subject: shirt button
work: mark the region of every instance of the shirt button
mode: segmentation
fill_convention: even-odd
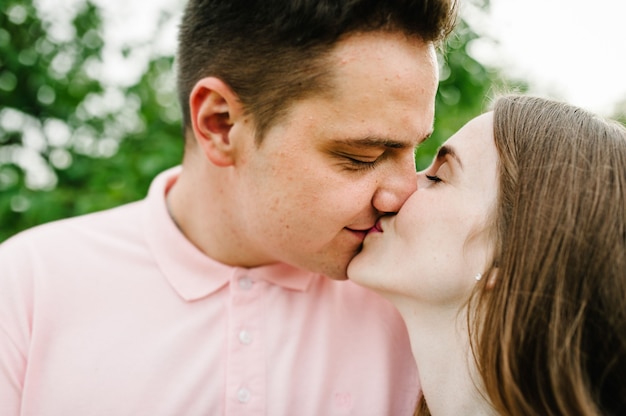
[[[241,330],[239,334],[239,339],[242,344],[248,345],[252,343],[252,335],[246,330]]]
[[[248,403],[251,397],[251,394],[249,390],[245,388],[240,388],[237,393],[237,398],[240,403]]]
[[[253,284],[253,280],[246,276],[245,276],[240,279],[239,280],[239,287],[243,290],[247,291],[251,289]]]

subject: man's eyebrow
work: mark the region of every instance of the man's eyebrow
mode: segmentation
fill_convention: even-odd
[[[415,144],[405,142],[382,137],[376,137],[370,136],[366,137],[350,138],[339,139],[331,140],[336,144],[343,144],[357,147],[372,148],[378,148],[382,147],[396,149],[402,149],[415,146],[421,144],[429,138],[432,133],[429,133],[422,138]]]
[[[436,158],[439,162],[442,159],[444,159],[449,156],[450,157],[457,162],[459,166],[463,169],[463,164],[453,148],[451,146],[447,145],[442,145],[437,154]]]

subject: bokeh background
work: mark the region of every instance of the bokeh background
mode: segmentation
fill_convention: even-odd
[[[0,242],[21,230],[49,221],[100,210],[144,198],[152,178],[162,170],[180,163],[183,143],[175,85],[174,60],[177,26],[185,2],[181,0],[3,0],[0,9]],[[416,154],[418,169],[426,167],[439,144],[472,118],[487,109],[493,95],[505,91],[528,92],[567,100],[623,122],[626,118],[625,46],[621,35],[623,14],[609,12],[602,2],[620,3],[613,0],[597,0],[594,4],[573,0],[529,0],[521,3],[509,0],[464,0],[458,29],[442,49],[434,135]]]

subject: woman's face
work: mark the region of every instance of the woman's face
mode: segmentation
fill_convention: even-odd
[[[418,174],[418,189],[408,199],[397,215],[382,218],[378,225],[378,230],[372,230],[365,238],[362,251],[353,259],[348,268],[348,275],[351,280],[374,289],[391,298],[405,298],[439,306],[458,306],[467,299],[470,290],[476,282],[475,275],[485,269],[491,255],[491,238],[487,230],[487,221],[494,211],[497,192],[497,165],[498,157],[493,136],[493,113],[487,113],[472,120],[444,144],[430,167]]]

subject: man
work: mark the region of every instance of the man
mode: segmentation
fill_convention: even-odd
[[[182,21],[179,46],[179,89],[184,118],[185,154],[182,167],[167,171],[155,178],[146,200],[115,209],[42,226],[13,238],[0,247],[0,414],[27,415],[393,415],[413,412],[417,379],[405,329],[397,313],[385,300],[345,280],[347,265],[381,214],[396,212],[416,187],[414,148],[431,133],[438,78],[434,47],[452,28],[455,6],[446,0],[384,1],[189,1]]]

